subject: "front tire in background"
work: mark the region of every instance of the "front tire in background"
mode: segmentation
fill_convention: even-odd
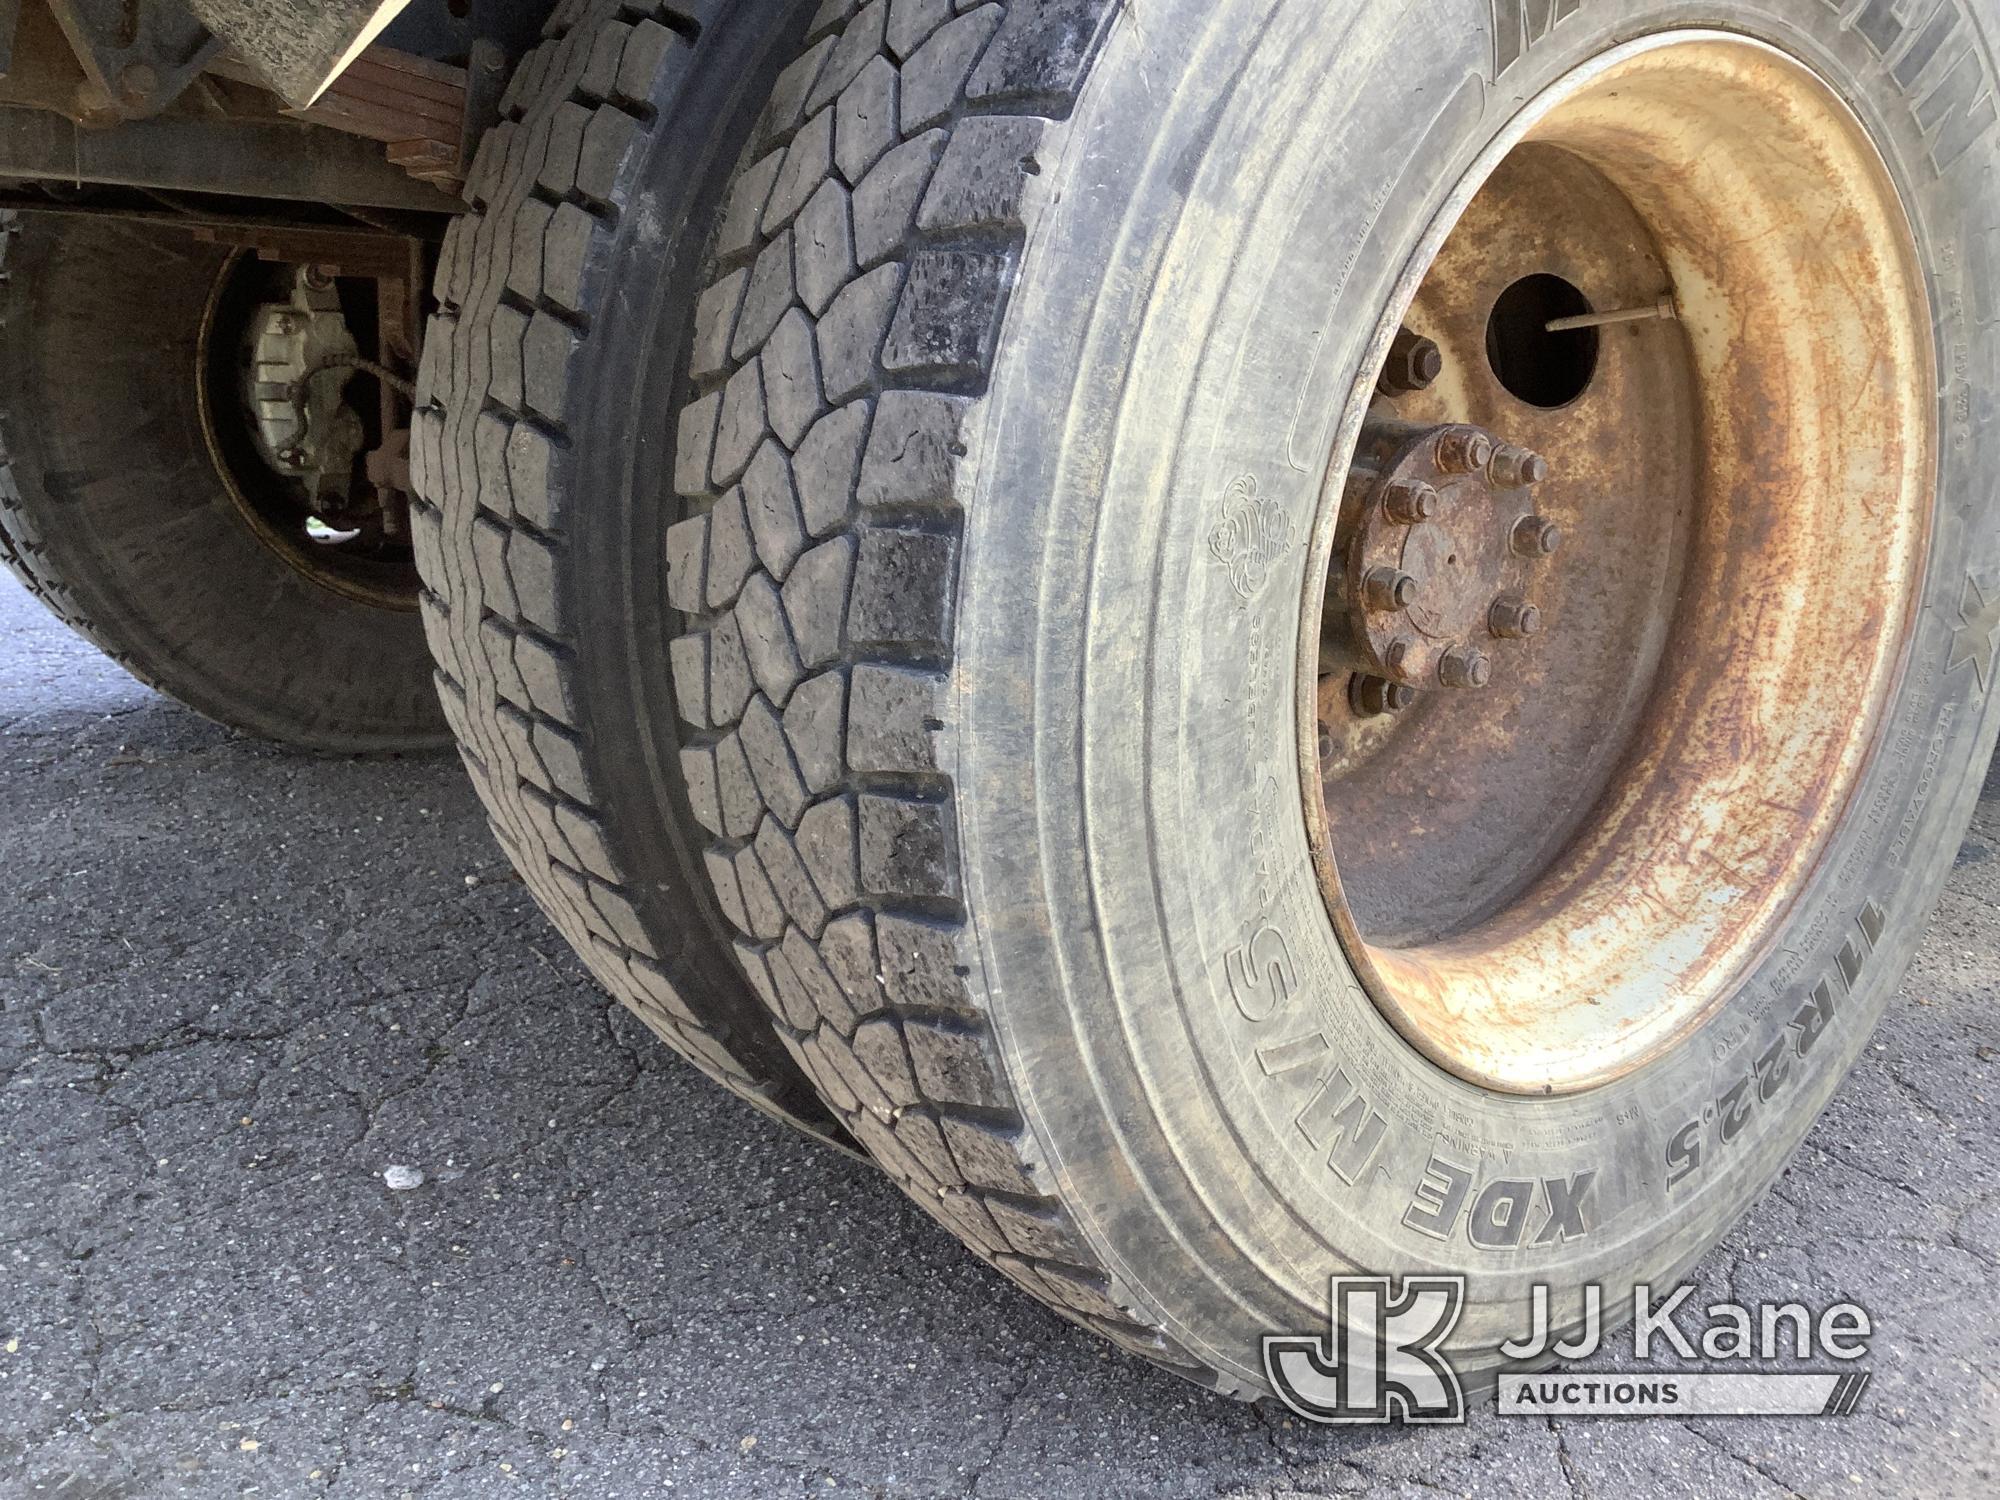
[[[1191,1378],[1241,1396],[1267,1392],[1262,1335],[1324,1330],[1329,1276],[1360,1271],[1465,1275],[1469,1300],[1448,1349],[1469,1385],[1491,1383],[1540,1283],[1564,1322],[1593,1283],[1611,1310],[1685,1270],[1770,1185],[1858,1054],[1922,932],[1991,755],[2000,544],[1990,485],[2000,337],[1966,312],[1990,296],[1995,139],[1977,11],[1948,31],[1848,27],[1824,4],[1173,3],[1018,0],[979,7],[836,4],[769,106],[782,131],[738,174],[697,329],[678,462],[690,514],[671,538],[683,742],[697,767],[747,759],[756,807],[706,806],[708,872],[779,1028],[840,1118],[920,1203],[1049,1305]],[[1509,326],[1629,312],[1577,350],[1511,349]],[[1441,374],[1385,371],[1407,317],[1442,348]],[[1528,220],[1479,210],[1538,180],[1561,185]],[[1753,222],[1800,272],[1744,275]],[[1410,639],[1370,635],[1381,612],[1409,609]],[[1582,302],[1534,313],[1538,275]],[[1366,554],[1393,509],[1395,566]],[[1543,632],[1525,627],[1528,586],[1547,592]],[[1515,282],[1530,282],[1529,315],[1500,315]],[[1656,545],[1622,551],[1638,515]]]
[[[171,225],[30,211],[8,216],[0,230],[0,558],[57,615],[143,681],[230,729],[303,748],[344,753],[428,749],[447,743],[416,606],[414,571],[402,589],[376,583],[373,563],[363,586],[350,587],[332,556],[317,558],[300,525],[281,534],[263,518],[289,503],[243,487],[280,483],[248,463],[241,483],[227,469],[205,399],[239,401],[236,390],[205,391],[208,319],[226,293],[240,258]]]

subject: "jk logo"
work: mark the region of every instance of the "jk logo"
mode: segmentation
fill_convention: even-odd
[[[1262,1340],[1263,1364],[1273,1390],[1290,1410],[1315,1423],[1352,1424],[1389,1422],[1455,1424],[1465,1422],[1464,1396],[1456,1373],[1438,1349],[1462,1315],[1466,1286],[1465,1277],[1417,1276],[1405,1277],[1330,1277],[1330,1324],[1327,1336],[1268,1334]]]

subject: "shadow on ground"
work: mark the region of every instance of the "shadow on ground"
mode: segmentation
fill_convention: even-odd
[[[501,863],[454,762],[301,759],[230,737],[133,684],[0,582],[0,1495],[354,1496],[731,1494],[898,1495],[1981,1495],[1995,1492],[2000,1196],[1994,1093],[2000,1062],[2000,778],[1993,781],[1927,945],[1882,1033],[1781,1186],[1700,1268],[1705,1288],[1865,1302],[1878,1316],[1874,1386],[1860,1415],[1840,1422],[1474,1422],[1459,1430],[1323,1432],[1213,1399],[1093,1342],[1015,1294],[867,1169],[764,1120],[682,1067],[594,989]],[[420,1169],[421,1187],[390,1191],[389,1166]]]

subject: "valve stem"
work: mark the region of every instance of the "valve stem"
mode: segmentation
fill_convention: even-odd
[[[1679,315],[1675,298],[1670,293],[1648,306],[1562,317],[1546,321],[1545,331],[1552,333],[1588,329],[1653,320],[1678,321]]]

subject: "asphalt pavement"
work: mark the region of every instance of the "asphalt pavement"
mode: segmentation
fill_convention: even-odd
[[[0,1497],[805,1496],[937,1497],[1431,1495],[1568,1497],[1993,1496],[2000,1486],[2000,775],[1988,792],[1922,954],[1867,1056],[1778,1188],[1699,1268],[1702,1289],[1865,1304],[1877,1318],[1868,1397],[1847,1419],[1505,1420],[1481,1408],[1464,1428],[1325,1430],[1204,1395],[1061,1324],[988,1271],[869,1169],[789,1132],[719,1093],[603,998],[506,870],[454,760],[302,758],[232,736],[132,682],[0,576]]]

